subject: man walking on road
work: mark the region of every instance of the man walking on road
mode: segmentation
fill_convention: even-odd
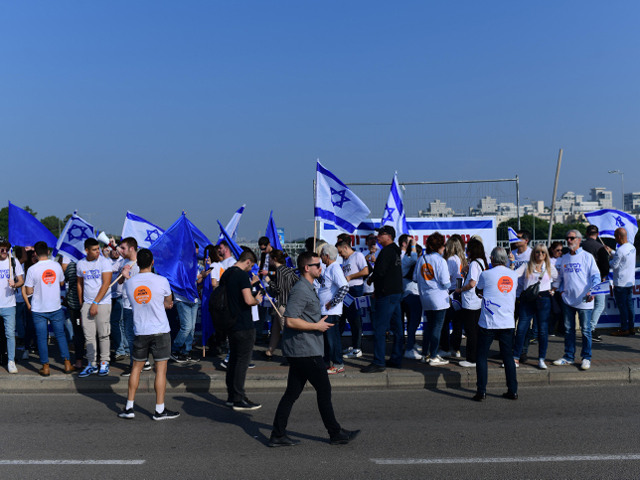
[[[301,277],[291,290],[285,312],[285,327],[283,331],[283,351],[290,365],[286,390],[277,408],[274,420],[273,429],[269,442],[270,447],[299,445],[299,441],[289,438],[286,434],[288,419],[294,404],[308,380],[316,391],[318,407],[325,427],[329,433],[331,445],[347,444],[359,435],[360,430],[351,431],[342,429],[335,417],[331,400],[331,386],[323,359],[324,347],[322,334],[330,328],[339,328],[325,322],[326,316],[321,318],[321,310],[320,301],[313,285],[314,280],[320,277],[320,259],[315,253],[306,252],[299,255],[297,262]]]
[[[620,245],[615,252],[610,248],[606,247],[607,251],[613,256],[609,263],[610,266],[613,271],[613,293],[620,315],[621,329],[613,332],[612,335],[619,336],[635,335],[633,295],[633,288],[635,285],[635,276],[636,250],[633,244],[628,241],[626,229],[622,227],[615,230],[614,235],[616,242]]]
[[[170,328],[166,311],[173,308],[172,293],[168,280],[162,276],[152,273],[153,255],[149,249],[142,249],[137,255],[137,262],[140,269],[139,274],[126,280],[125,287],[132,309],[134,330],[135,335],[131,349],[131,356],[133,363],[128,383],[128,394],[126,406],[118,416],[127,419],[133,419],[135,415],[133,408],[141,372],[150,352],[153,356],[156,372],[156,376],[154,385],[156,394],[156,406],[153,420],[157,421],[177,418],[181,413],[171,411],[165,408],[164,402],[166,387],[166,380],[167,364],[171,354],[171,345]]]

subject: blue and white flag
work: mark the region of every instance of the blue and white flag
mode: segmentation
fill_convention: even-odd
[[[148,248],[164,233],[163,229],[148,221],[143,218],[136,215],[129,211],[127,211],[122,232],[122,239],[130,237],[135,238],[140,248]]]
[[[198,297],[196,285],[197,271],[197,264],[194,240],[188,219],[183,213],[177,221],[167,229],[165,233],[150,247],[154,257],[154,266],[157,273],[167,278],[173,292],[186,298],[193,303]]]
[[[95,228],[75,213],[74,213],[67,223],[57,242],[56,246],[53,252],[54,257],[59,253],[64,255],[77,262],[86,256],[84,245],[85,240],[92,238],[96,238]]]
[[[237,241],[237,229],[242,215],[246,205],[242,205],[234,214],[231,219],[226,226],[225,229],[229,236],[235,241]],[[224,238],[222,234],[220,234],[217,244],[219,244]]]
[[[361,309],[371,307],[371,296],[362,296],[364,297],[359,297],[355,298],[356,306],[356,308]]]
[[[589,293],[589,295],[605,295],[610,294],[610,282],[607,280],[594,286]]]
[[[44,241],[51,248],[55,246],[57,242],[57,238],[32,214],[14,205],[9,200],[8,207],[8,240],[12,245],[25,246],[33,246],[39,241]]]
[[[508,232],[509,242],[510,244],[520,242],[522,239],[518,237],[516,232],[512,227],[508,227]]]
[[[351,295],[347,293],[343,299],[343,305],[346,307],[350,307],[351,305],[355,300],[355,298]]]
[[[273,211],[271,211],[266,230],[265,235],[269,240],[272,247],[278,250],[282,251],[283,249],[277,230],[275,222],[273,218]]]
[[[610,238],[614,238],[614,233],[616,229],[622,227],[626,229],[628,241],[633,244],[638,230],[637,220],[633,216],[621,211],[610,209],[604,209],[584,214],[589,223],[598,227],[600,237]]]
[[[223,236],[223,240],[226,240],[228,246],[232,254],[237,261],[243,252],[242,246],[241,248],[230,236],[226,230],[219,221],[217,221],[221,232],[221,236]],[[258,274],[258,265],[254,264],[251,271],[251,274],[256,275]]]
[[[370,211],[364,203],[341,181],[332,173],[321,165],[318,160],[317,164],[315,210],[315,220],[334,225],[339,229],[351,234],[357,229],[358,225],[370,215]]]
[[[392,226],[395,229],[397,237],[403,234],[408,234],[409,230],[407,225],[406,216],[403,204],[402,195],[397,178],[397,171],[394,176],[387,202],[385,206],[385,211],[382,217],[381,226],[388,225]]]

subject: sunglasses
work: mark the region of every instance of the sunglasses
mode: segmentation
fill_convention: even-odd
[[[307,266],[312,267],[320,267],[321,263],[317,262],[319,263],[307,264]]]
[[[572,236],[570,237],[566,237],[567,242],[568,241],[572,241],[576,239],[578,237]]]
[[[8,252],[8,249],[4,248],[0,248],[0,253],[4,253]]]

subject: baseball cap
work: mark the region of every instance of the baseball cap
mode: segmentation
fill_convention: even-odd
[[[389,234],[394,240],[396,235],[395,230],[392,226],[388,225],[386,225],[375,229],[378,233],[378,234],[382,233],[383,234]]]

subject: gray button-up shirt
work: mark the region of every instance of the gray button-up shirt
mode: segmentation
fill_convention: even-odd
[[[321,311],[320,302],[315,289],[311,283],[302,276],[299,281],[294,285],[290,292],[284,316],[291,318],[299,318],[310,323],[318,323],[321,318]],[[324,346],[323,333],[319,331],[302,331],[293,329],[285,326],[283,333],[283,352],[286,357],[312,357],[324,355]]]

